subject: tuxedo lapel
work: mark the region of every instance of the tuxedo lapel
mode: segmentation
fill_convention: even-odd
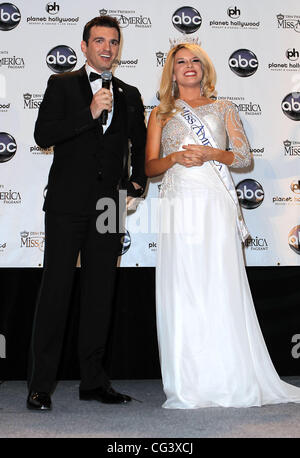
[[[127,116],[126,115],[126,102],[123,90],[118,84],[118,83],[117,79],[113,77],[112,82],[113,86],[114,106],[114,116],[113,114],[112,125],[115,120],[114,118],[122,119],[120,124],[122,132],[124,132],[124,128],[126,123]]]
[[[79,81],[79,85],[82,97],[87,102],[85,103],[90,104],[92,100],[93,96],[93,94],[88,78],[85,68],[85,66],[82,67],[82,68],[78,70]]]

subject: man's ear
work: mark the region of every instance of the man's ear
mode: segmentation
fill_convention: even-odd
[[[84,55],[86,56],[87,46],[86,42],[84,40],[82,41],[81,42],[81,49]]]

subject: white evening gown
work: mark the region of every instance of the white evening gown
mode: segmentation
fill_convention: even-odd
[[[257,318],[245,270],[241,243],[236,224],[236,210],[231,199],[209,163],[202,166],[189,168],[176,164],[165,173],[162,184],[159,214],[160,227],[156,276],[158,338],[163,385],[167,399],[163,407],[176,409],[192,409],[211,406],[240,407],[258,406],[275,403],[300,402],[300,389],[281,381],[270,359]],[[219,101],[194,109],[200,118],[206,122],[219,148],[229,147],[235,154],[234,167],[245,166],[250,160],[249,146],[236,109],[229,101]],[[163,157],[180,149],[182,144],[193,143],[185,126],[174,117],[163,128],[161,145]]]

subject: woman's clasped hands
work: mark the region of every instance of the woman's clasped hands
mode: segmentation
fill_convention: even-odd
[[[183,151],[178,151],[173,153],[174,157],[174,162],[182,165],[186,167],[202,166],[204,162],[216,159],[215,155],[216,149],[212,147],[193,144],[182,145]]]

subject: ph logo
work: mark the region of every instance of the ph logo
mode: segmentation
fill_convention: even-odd
[[[193,7],[186,6],[177,9],[174,13],[172,17],[172,22],[174,27],[181,32],[187,34],[193,33],[199,29],[202,23],[202,19],[200,13]]]
[[[46,60],[47,65],[53,72],[58,73],[63,73],[67,71],[71,71],[75,66],[77,62],[77,57],[75,51],[71,47],[63,45],[59,45],[51,49],[48,54]]]
[[[300,194],[300,180],[295,180],[291,183],[290,187],[293,192],[297,194]]]
[[[51,3],[51,2],[46,5],[46,9],[47,13],[52,14],[50,15],[54,15],[58,13],[60,9],[60,6],[55,2]]]
[[[298,60],[299,56],[299,51],[298,51],[294,48],[290,48],[288,49],[287,49],[286,53],[286,57],[291,61],[293,61]]]
[[[10,3],[3,3],[1,4],[0,5],[0,30],[7,31],[14,29],[20,22],[21,18],[21,15],[19,9],[14,5]]]
[[[261,205],[264,199],[264,192],[263,188],[260,183],[255,180],[251,179],[245,179],[239,183],[236,187],[237,195],[241,206],[246,209],[254,209]]]
[[[239,18],[241,13],[240,8],[239,10],[236,6],[234,7],[229,7],[227,10],[227,14],[230,18],[235,19]]]
[[[288,242],[290,247],[295,253],[300,254],[300,225],[293,227],[289,233],[288,238]]]

